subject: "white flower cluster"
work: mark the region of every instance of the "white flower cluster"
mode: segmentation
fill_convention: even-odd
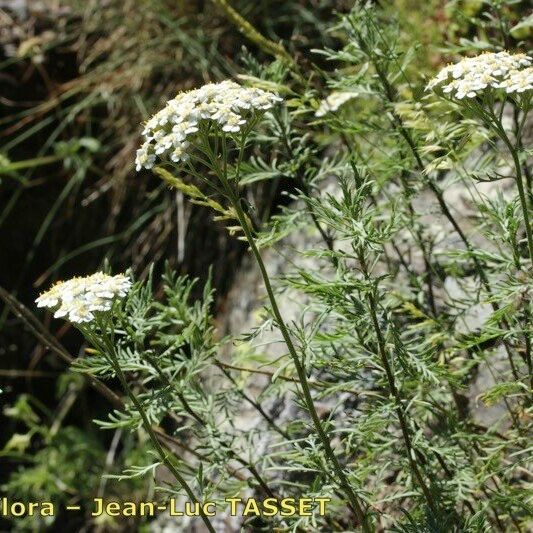
[[[57,283],[36,299],[37,306],[55,309],[54,318],[66,317],[71,322],[76,323],[91,322],[94,318],[94,312],[110,310],[115,299],[124,297],[131,287],[132,283],[128,276],[120,275],[111,276],[100,272],[89,276],[73,278],[67,281]]]
[[[528,91],[533,91],[533,65],[523,69],[510,72],[508,77],[500,84],[500,87],[505,89],[507,93],[522,93]]]
[[[484,53],[474,57],[462,59],[459,63],[446,66],[428,85],[426,89],[434,89],[439,86],[444,93],[450,93],[457,99],[477,97],[478,93],[488,88],[503,89],[508,93],[520,93],[533,90],[533,81],[532,58],[523,53],[513,54],[503,51],[496,53]]]
[[[255,111],[269,109],[282,99],[274,94],[257,88],[244,88],[232,81],[227,80],[220,83],[207,84],[199,89],[179,94],[145,124],[143,134],[145,141],[137,152],[136,161],[136,170],[153,168],[157,157],[165,156],[176,162],[187,160],[189,145],[192,137],[199,129],[200,121],[207,120],[217,122],[224,132],[232,133],[239,132]]]
[[[358,96],[358,93],[354,92],[344,92],[336,91],[328,95],[326,99],[322,100],[315,114],[316,117],[319,118],[324,116],[328,113],[337,111],[343,104],[354,98]]]

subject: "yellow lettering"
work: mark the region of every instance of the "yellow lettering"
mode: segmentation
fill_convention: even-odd
[[[278,512],[277,499],[275,498],[266,498],[263,502],[263,515],[268,517],[269,516],[273,516],[277,514]]]
[[[177,510],[176,500],[175,498],[171,498],[170,501],[170,513],[169,511],[170,516],[183,516],[183,512]]]
[[[139,505],[139,515],[142,516],[154,516],[155,512],[155,504],[152,502],[141,502]]]
[[[215,502],[208,502],[203,505],[203,511],[204,515],[209,516],[215,516],[216,512],[213,508],[213,510],[210,510],[211,507],[215,507]]]
[[[185,515],[190,517],[193,516],[199,516],[200,512],[200,507],[199,503],[186,502],[185,507]]]
[[[103,499],[101,498],[94,498],[93,502],[95,503],[95,508],[91,515],[92,516],[101,516],[103,513]]]
[[[312,514],[313,503],[313,499],[309,498],[303,498],[299,500],[299,516],[311,516]]]
[[[280,501],[282,511],[280,512],[281,516],[293,516],[296,512],[296,508],[294,504],[295,501],[294,498],[285,498]]]
[[[326,503],[328,503],[332,500],[329,498],[322,497],[320,498],[315,498],[315,502],[318,502],[319,506],[319,515],[323,517],[326,513]]]
[[[123,517],[124,516],[135,516],[137,515],[136,508],[136,504],[132,502],[125,502],[124,505],[122,512]]]
[[[226,498],[225,501],[226,503],[230,503],[230,512],[231,516],[236,516],[237,514],[237,504],[241,502],[241,498]]]
[[[15,502],[11,504],[11,514],[16,517],[20,517],[20,516],[24,515],[26,510],[24,505],[20,502]]]
[[[106,513],[110,516],[120,516],[120,504],[116,502],[111,502],[106,505]]]
[[[33,516],[34,514],[34,510],[37,510],[39,506],[39,504],[34,502],[30,502],[28,505],[28,510],[27,512],[28,516]]]
[[[249,498],[246,503],[243,512],[243,516],[248,516],[252,511],[255,516],[259,516],[261,514],[257,503],[255,499],[253,498]]]
[[[50,502],[43,502],[41,510],[41,516],[54,516],[54,507],[52,503]]]

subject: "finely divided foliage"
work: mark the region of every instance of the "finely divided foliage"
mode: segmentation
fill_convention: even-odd
[[[246,243],[266,292],[252,331],[224,338],[213,328],[213,292],[208,282],[200,299],[192,301],[193,282],[167,270],[163,278],[164,296],[153,295],[153,277],[131,284],[129,276],[97,274],[57,284],[36,301],[75,324],[92,348],[91,355],[77,360],[74,369],[99,380],[117,377],[128,401],[98,425],[116,431],[144,429],[156,459],[123,472],[124,479],[151,474],[164,484],[160,495],[179,494],[196,503],[238,495],[275,498],[332,497],[326,515],[244,516],[235,527],[248,530],[453,532],[528,531],[533,517],[531,455],[533,391],[531,282],[533,247],[529,217],[532,203],[531,150],[527,144],[533,88],[531,56],[517,51],[503,51],[497,36],[509,26],[495,16],[485,48],[495,51],[455,60],[428,83],[418,72],[428,70],[415,48],[406,46],[388,10],[360,3],[332,29],[341,42],[338,49],[315,50],[327,67],[291,63],[283,54],[266,67],[248,58],[243,86],[229,80],[180,94],[146,122],[136,168],[151,170],[194,202],[213,209]],[[253,202],[255,184],[282,177],[289,181],[290,200],[267,220],[258,215]],[[267,261],[277,252],[263,248],[276,243],[284,259],[276,277]],[[208,531],[218,531],[214,517],[200,515]],[[157,478],[160,464],[166,467],[165,477]]]

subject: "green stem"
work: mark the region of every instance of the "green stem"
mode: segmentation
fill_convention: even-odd
[[[530,261],[533,261],[533,234],[529,217],[528,201],[527,200],[523,182],[521,166],[516,149],[514,148],[505,131],[501,125],[497,125],[496,130],[508,149],[513,159],[516,173],[516,181],[519,194],[520,202],[523,214],[527,238]]]
[[[238,199],[224,174],[220,172],[219,177],[234,208],[248,243],[260,270],[274,316],[295,366],[297,372],[305,403],[328,459],[332,465],[341,487],[348,498],[352,508],[365,533],[370,533],[371,529],[369,524],[368,517],[362,506],[360,501],[350,484],[342,467],[331,446],[329,438],[321,423],[312,399],[305,369],[299,358],[286,325],[281,314],[263,261],[254,239],[245,214],[242,209]]]
[[[0,175],[12,171],[16,171],[45,165],[53,163],[62,159],[58,156],[43,156],[41,157],[13,162],[9,162],[8,164],[0,166]]]
[[[268,39],[264,36],[251,24],[245,19],[232,7],[228,4],[227,0],[212,0],[224,13],[229,20],[237,27],[242,34],[264,51],[284,61],[289,64],[295,64],[293,59],[280,43],[276,43]]]
[[[392,112],[392,123],[397,129],[408,145],[415,159],[416,164],[420,171],[421,175],[435,196],[442,212],[451,224],[455,231],[459,236],[472,259],[477,274],[488,295],[492,297],[492,290],[488,278],[480,261],[476,255],[472,244],[451,212],[444,198],[443,192],[440,188],[425,171],[426,169],[414,140],[404,125],[403,121],[393,109]],[[396,94],[394,89],[390,84],[386,75],[380,68],[378,63],[374,59],[367,49],[363,49],[372,60],[377,72],[386,96],[390,103],[395,103],[396,99]],[[517,370],[514,363],[512,353],[508,342],[504,337],[502,340],[510,365],[513,376],[517,381],[519,379]],[[496,313],[500,309],[496,301],[491,301],[490,305]],[[508,329],[510,329],[505,319],[502,319],[502,324]],[[513,413],[509,410],[512,419],[515,420]]]
[[[161,459],[185,491],[192,502],[196,504],[200,502],[184,478],[164,450],[156,436],[151,424],[141,403],[131,389],[121,368],[112,343],[106,340],[106,349],[104,354],[108,357],[122,386],[135,408],[142,418],[143,425],[148,434],[153,446]],[[205,514],[203,510],[203,506],[200,504],[200,513],[205,525],[210,533],[216,533],[209,519]]]
[[[396,413],[399,421],[404,442],[407,452],[408,460],[413,474],[425,497],[429,507],[435,516],[437,513],[437,506],[429,488],[424,479],[420,470],[417,465],[415,451],[413,447],[403,402],[399,391],[396,385],[395,377],[387,357],[386,342],[378,320],[377,311],[377,300],[375,292],[375,287],[371,292],[367,294],[367,297],[373,328],[376,334],[378,349],[380,358],[385,371],[390,391],[394,399]],[[365,277],[368,281],[370,277],[365,259],[361,251],[359,254],[359,261]]]
[[[260,404],[254,400],[243,391],[239,386],[237,382],[231,375],[229,371],[220,363],[216,362],[217,366],[226,377],[234,386],[237,393],[244,399],[254,407],[265,420],[270,427],[288,441],[291,440],[290,435],[277,425],[273,419],[268,414]]]

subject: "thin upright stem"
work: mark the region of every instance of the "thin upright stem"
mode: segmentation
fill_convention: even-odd
[[[156,435],[141,403],[130,387],[118,361],[113,343],[108,340],[105,343],[105,350],[104,354],[109,360],[124,390],[142,419],[144,427],[148,434],[152,444],[162,461],[185,491],[192,502],[199,504],[201,517],[205,525],[210,533],[216,533],[208,517],[203,511],[203,507],[187,482],[176,467],[173,462],[163,449]]]
[[[367,295],[367,299],[373,327],[376,335],[379,355],[386,375],[390,391],[394,399],[395,409],[400,426],[411,470],[433,514],[437,514],[437,506],[429,488],[425,481],[419,468],[416,462],[415,454],[402,399],[399,391],[396,385],[395,377],[388,359],[386,348],[386,342],[378,319],[377,300],[374,288]],[[360,264],[365,278],[370,279],[370,275],[367,268],[365,259],[362,253],[359,253]]]
[[[331,446],[329,438],[320,420],[313,401],[305,369],[298,355],[280,311],[261,255],[257,247],[245,214],[242,209],[238,198],[230,185],[224,172],[220,172],[219,177],[226,191],[228,197],[235,211],[248,243],[260,270],[273,313],[297,372],[305,403],[325,452],[327,458],[333,467],[341,488],[348,498],[351,506],[364,532],[369,533],[371,529],[367,513],[363,509],[361,502],[351,486],[343,469]]]
[[[500,124],[496,124],[496,130],[512,156],[516,174],[516,182],[518,190],[521,207],[523,214],[526,233],[527,237],[529,256],[531,261],[533,261],[533,233],[529,216],[529,208],[523,181],[522,170],[517,151],[511,142],[504,129]]]
[[[254,400],[241,389],[238,384],[236,380],[232,377],[230,372],[221,364],[219,362],[215,362],[217,366],[226,377],[235,387],[235,391],[245,400],[256,409],[259,413],[265,420],[270,427],[284,438],[284,439],[289,440],[291,439],[290,435],[277,425],[270,415],[265,411],[261,404]]]

